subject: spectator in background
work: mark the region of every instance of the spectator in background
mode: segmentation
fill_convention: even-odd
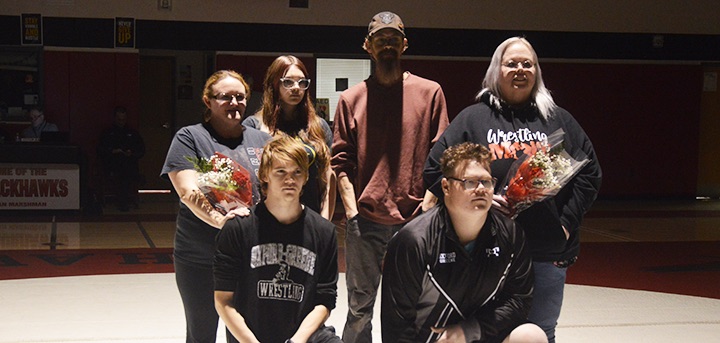
[[[137,188],[141,183],[138,161],[145,153],[144,141],[137,130],[127,127],[127,109],[119,106],[114,109],[113,125],[101,134],[100,141],[97,152],[102,165],[102,174],[112,180],[115,191],[117,208],[122,211],[129,211],[129,201],[134,197],[132,192],[137,192]]]
[[[40,139],[43,132],[55,132],[59,131],[57,126],[53,124],[46,121],[42,108],[38,106],[33,106],[27,112],[29,117],[31,121],[31,126],[24,129],[21,133],[22,138]]]

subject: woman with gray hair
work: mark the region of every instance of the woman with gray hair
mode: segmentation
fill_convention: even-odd
[[[532,155],[546,143],[548,136],[559,130],[564,131],[563,143],[566,151],[575,159],[586,158],[590,160],[558,194],[538,203],[519,213],[515,221],[524,229],[531,252],[535,277],[533,304],[528,318],[546,332],[550,343],[555,342],[555,329],[562,304],[567,267],[576,261],[579,250],[579,231],[581,220],[596,198],[601,182],[601,170],[591,142],[584,131],[570,113],[556,105],[542,78],[541,69],[535,50],[524,37],[512,37],[497,46],[483,81],[483,88],[477,95],[478,102],[466,108],[454,119],[431,151],[425,166],[424,179],[426,186],[437,196],[442,199],[440,158],[446,148],[465,141],[469,141],[487,146],[493,156],[491,167],[493,177],[497,178],[493,199],[493,207],[507,215],[511,213],[507,198],[500,193],[508,183],[508,172],[514,161],[526,154]]]

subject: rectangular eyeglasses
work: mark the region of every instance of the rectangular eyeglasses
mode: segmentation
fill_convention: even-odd
[[[486,189],[494,189],[494,186],[497,180],[496,178],[488,179],[475,180],[471,179],[460,179],[453,177],[447,177],[447,179],[457,181],[463,183],[464,190],[473,190],[477,189],[480,184]]]

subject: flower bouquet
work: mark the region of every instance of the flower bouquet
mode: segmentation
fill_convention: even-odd
[[[508,173],[509,182],[504,189],[504,194],[511,209],[511,217],[516,218],[519,213],[536,203],[555,195],[576,175],[583,166],[589,162],[588,158],[575,159],[566,152],[562,144],[564,131],[560,129],[548,136],[547,142],[542,144],[538,150],[532,155],[525,154],[512,164]]]
[[[186,157],[194,166],[198,174],[197,185],[210,203],[215,209],[224,214],[238,207],[250,207],[252,204],[252,183],[249,172],[239,164],[223,154],[217,152],[208,159],[200,158]]]

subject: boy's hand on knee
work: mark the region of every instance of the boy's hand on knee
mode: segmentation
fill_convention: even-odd
[[[464,333],[460,325],[456,324],[441,328],[432,327],[431,330],[436,333],[441,333],[440,337],[438,338],[437,343],[466,343]]]

